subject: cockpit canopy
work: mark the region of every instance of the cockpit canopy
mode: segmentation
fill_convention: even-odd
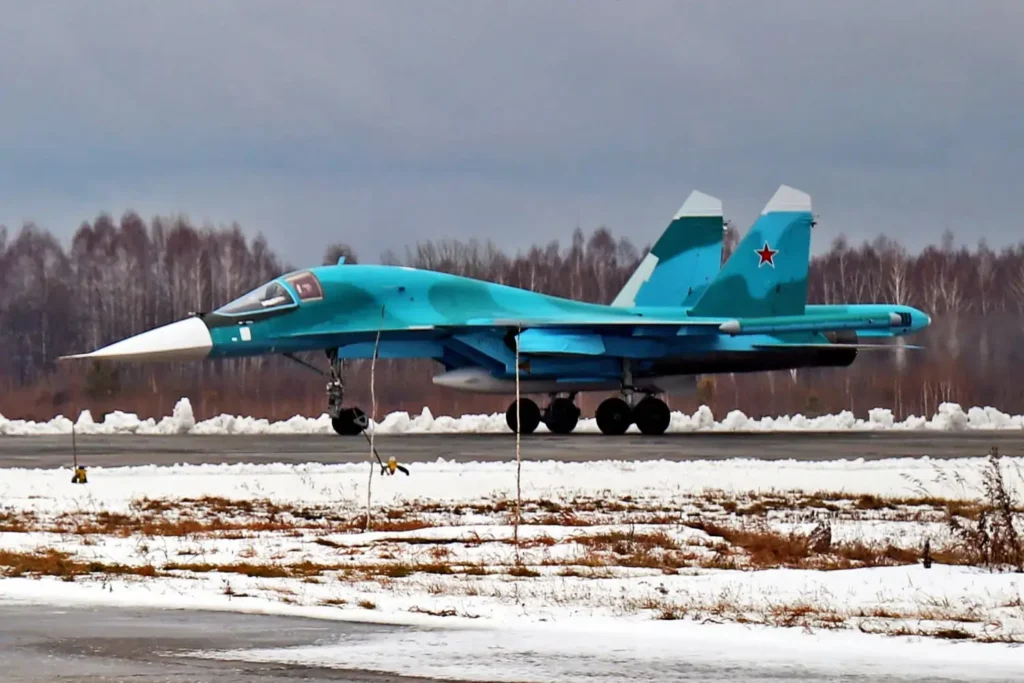
[[[297,305],[297,301],[306,302],[323,300],[323,290],[317,277],[310,271],[299,271],[276,279],[262,285],[216,310],[215,313],[226,315],[243,315],[293,307]]]

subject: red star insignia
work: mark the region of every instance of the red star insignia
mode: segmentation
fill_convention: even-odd
[[[760,259],[758,266],[759,268],[766,263],[774,268],[774,257],[778,252],[778,250],[772,250],[766,241],[764,245],[761,249],[754,251],[758,255]]]

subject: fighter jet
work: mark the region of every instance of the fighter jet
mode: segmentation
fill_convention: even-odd
[[[886,304],[806,306],[811,234],[814,222],[809,195],[782,184],[728,260],[721,266],[722,211],[720,201],[700,193],[692,194],[612,305],[587,303],[465,277],[401,266],[336,264],[286,273],[212,312],[200,313],[72,358],[130,361],[181,361],[277,354],[304,364],[295,353],[318,351],[328,360],[327,411],[338,435],[360,434],[369,424],[364,410],[344,404],[344,360],[433,358],[445,370],[434,378],[435,384],[462,391],[515,395],[517,374],[520,394],[548,394],[552,400],[542,411],[529,397],[512,402],[505,415],[510,429],[529,434],[543,421],[553,434],[573,432],[581,414],[574,400],[581,391],[613,391],[621,394],[602,402],[594,415],[602,434],[622,434],[634,423],[643,434],[662,434],[669,425],[671,413],[659,394],[693,386],[697,375],[851,365],[862,348],[893,348],[862,343],[859,337],[894,337],[915,333],[930,325],[930,316],[912,307]]]

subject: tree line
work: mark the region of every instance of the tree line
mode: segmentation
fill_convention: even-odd
[[[9,418],[48,419],[59,413],[75,417],[85,407],[100,415],[115,408],[154,417],[168,414],[179,397],[188,396],[200,418],[225,412],[281,419],[297,414],[318,415],[324,411],[324,380],[281,357],[147,366],[57,362],[57,356],[94,348],[197,312],[216,308],[294,266],[283,261],[261,234],[250,240],[240,226],[197,226],[184,216],[156,217],[148,221],[129,211],[117,221],[107,214],[80,225],[67,246],[36,225],[26,224],[15,234],[0,228],[0,339],[6,352],[0,356],[0,412]],[[861,416],[874,407],[891,407],[898,416],[932,414],[942,401],[995,406],[1005,411],[1024,412],[1024,394],[1017,369],[1024,354],[1024,242],[996,251],[982,241],[972,247],[958,247],[948,231],[938,243],[912,254],[897,241],[883,236],[855,245],[841,236],[811,262],[808,299],[810,303],[887,302],[917,306],[933,316],[933,327],[904,343],[925,348],[863,353],[851,368],[704,377],[693,395],[668,396],[672,408],[691,411],[704,402],[720,417],[734,407],[754,416],[800,413],[807,415],[851,409]],[[459,274],[584,301],[609,303],[649,249],[600,226],[588,235],[577,227],[566,245],[556,240],[511,255],[489,242],[444,239],[419,242],[401,252],[387,251],[377,261]],[[474,396],[437,388],[430,379],[441,367],[429,361],[378,361],[376,391],[379,411],[430,409],[435,415],[504,410],[508,398]],[[354,362],[347,376],[351,398],[369,408],[368,362]],[[360,258],[344,241],[326,246],[322,263],[335,263],[341,254],[352,264]],[[724,258],[734,249],[741,232],[729,225]],[[590,415],[603,396],[582,397],[584,412]],[[314,355],[305,359],[323,366],[323,359]]]

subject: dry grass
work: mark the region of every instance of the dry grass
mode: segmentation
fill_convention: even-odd
[[[788,568],[829,570],[914,564],[920,560],[920,552],[890,544],[872,545],[860,542],[832,544],[829,538],[831,530],[829,525],[823,525],[810,534],[784,533],[773,529],[762,522],[729,525],[716,522],[694,522],[689,525],[713,537],[721,538],[728,546],[726,553],[738,561],[735,565],[759,569]],[[953,560],[961,559],[949,553],[946,559]]]
[[[524,565],[514,565],[508,569],[508,573],[510,576],[522,578],[532,578],[539,577],[540,573],[536,570]]]
[[[104,563],[95,561],[85,562],[76,559],[68,553],[53,549],[45,549],[33,552],[0,551],[0,570],[5,577],[24,577],[54,576],[70,581],[79,576],[94,574],[123,576],[130,575],[145,577],[155,577],[159,573],[153,565],[136,566]]]
[[[580,534],[559,543],[549,533],[525,538],[519,543],[522,550],[543,550],[567,542],[583,547],[579,557],[567,560],[536,559],[534,564],[643,568],[670,572],[687,567],[837,569],[911,564],[920,561],[920,549],[861,543],[822,544],[809,535],[782,533],[768,523],[769,518],[808,512],[815,515],[828,513],[832,519],[905,519],[929,515],[959,530],[960,544],[930,550],[933,561],[950,564],[982,564],[985,560],[983,533],[969,530],[992,519],[994,504],[927,497],[889,498],[867,495],[849,497],[836,493],[730,496],[713,491],[685,500],[677,510],[629,496],[610,499],[577,497],[569,501],[529,500],[524,503],[524,524],[580,528],[601,524],[628,524],[630,530]],[[330,508],[275,503],[268,500],[230,500],[219,496],[168,500],[143,498],[133,502],[130,513],[66,513],[46,521],[26,513],[0,511],[0,531],[45,531],[86,536],[138,537],[243,538],[276,533],[301,537],[315,534],[314,543],[346,555],[359,555],[376,546],[383,564],[354,570],[348,564],[301,565],[264,565],[241,563],[222,569],[246,575],[312,576],[328,571],[405,576],[417,573],[463,572],[483,575],[487,569],[474,565],[453,568],[450,553],[439,546],[468,548],[489,543],[510,544],[510,538],[484,539],[455,530],[449,538],[407,536],[385,537],[369,543],[349,545],[323,537],[323,533],[351,535],[365,528],[365,514],[347,514]],[[442,515],[459,516],[468,513],[503,517],[511,511],[509,499],[471,505],[410,504],[375,514],[374,531],[399,533],[443,526]],[[702,531],[712,538],[698,546],[681,547],[669,531],[686,527]],[[415,564],[388,561],[402,556],[402,548],[424,545],[432,560]],[[170,569],[190,568],[194,571],[211,571],[204,564],[169,564]],[[633,524],[651,525],[665,529],[634,531]],[[1004,517],[1018,507],[1003,500]],[[254,559],[257,552],[253,549],[242,559]]]
[[[335,606],[340,607],[349,604],[347,600],[339,598],[331,598],[329,599],[321,600],[320,604],[324,606]]]
[[[675,509],[628,496],[607,500],[579,498],[565,502],[538,500],[524,504],[525,522],[535,532],[521,537],[522,563],[512,564],[508,539],[500,526],[509,512],[508,500],[459,508],[412,503],[374,514],[374,537],[361,537],[365,516],[349,511],[212,497],[177,500],[138,499],[127,513],[68,513],[50,518],[9,510],[0,510],[0,532],[47,531],[78,535],[76,546],[101,543],[102,537],[133,538],[146,559],[140,567],[89,562],[62,551],[0,552],[0,576],[54,576],[70,581],[90,576],[181,576],[221,573],[226,595],[244,597],[229,585],[254,578],[261,590],[277,590],[272,599],[290,603],[302,602],[287,586],[320,592],[312,604],[378,609],[372,600],[326,598],[331,586],[351,590],[363,582],[375,583],[374,590],[412,589],[433,597],[455,594],[491,596],[492,587],[524,579],[515,591],[550,590],[548,584],[529,581],[546,573],[586,581],[641,575],[676,574],[687,569],[744,569],[792,568],[822,570],[903,565],[921,562],[921,550],[890,543],[832,542],[831,527],[837,521],[943,522],[961,530],[956,543],[930,549],[932,562],[981,566],[1000,558],[1012,566],[1014,555],[992,549],[1013,546],[1014,536],[998,526],[1019,508],[1005,496],[974,502],[925,497],[893,498],[833,494],[733,496],[712,492],[680,501]],[[905,614],[881,605],[850,615],[804,602],[751,607],[722,598],[712,604],[688,604],[670,600],[666,594],[636,601],[608,598],[658,620],[690,619],[809,628],[853,627],[881,633],[1011,642],[1019,638],[990,623],[995,618],[979,607],[928,605]],[[817,530],[790,533],[788,523],[822,520]],[[439,616],[457,615],[443,604],[411,610]],[[459,523],[490,524],[497,534],[460,527]],[[221,554],[233,547],[230,562],[209,562],[210,553]],[[548,525],[571,529],[565,537],[536,527]],[[444,536],[415,532],[436,527],[445,527]],[[161,547],[167,548],[163,564],[151,558]],[[498,576],[497,582],[478,582],[467,577]],[[482,520],[460,520],[467,513],[489,516]],[[274,539],[271,553],[256,539]],[[220,539],[254,538],[227,546]],[[174,545],[157,537],[180,537]],[[1019,610],[1019,599],[1003,607]]]
[[[281,504],[266,500],[231,500],[219,497],[203,497],[172,500],[142,498],[132,502],[129,513],[95,512],[66,512],[44,522],[32,514],[0,511],[0,532],[42,532],[90,536],[97,535],[125,538],[137,535],[151,537],[219,536],[229,538],[239,538],[272,532],[299,535],[304,531],[323,533],[359,533],[365,528],[365,514],[341,514],[327,506],[319,507]],[[419,530],[436,526],[431,521],[421,518],[407,518],[404,510],[387,511],[383,518],[374,520],[374,531],[397,532]]]
[[[466,564],[455,565],[442,562],[411,563],[407,562],[349,563],[319,563],[304,561],[295,563],[227,563],[223,564],[201,563],[169,563],[163,566],[163,571],[202,573],[216,572],[237,574],[255,578],[283,578],[302,579],[317,578],[328,573],[335,573],[343,580],[375,579],[380,577],[393,578],[403,578],[419,574],[447,575],[464,574],[486,575],[487,571],[482,565]]]
[[[368,581],[387,591],[410,579],[416,589],[433,596],[487,593],[486,584],[465,578],[486,575],[529,579],[548,573],[588,580],[637,575],[674,574],[686,569],[758,569],[787,568],[822,570],[905,565],[922,561],[922,549],[889,542],[832,541],[832,525],[867,520],[900,523],[944,523],[956,542],[930,548],[930,560],[942,564],[1018,567],[1024,558],[1012,522],[1021,509],[991,466],[986,481],[988,494],[980,500],[956,500],[925,496],[896,498],[827,492],[732,495],[713,491],[675,501],[673,505],[632,496],[525,501],[523,524],[534,528],[519,539],[523,562],[512,564],[503,525],[513,506],[509,499],[462,506],[415,502],[374,513],[374,537],[362,537],[366,516],[353,510],[214,497],[135,501],[127,513],[80,512],[48,517],[6,509],[0,510],[0,533],[46,531],[79,536],[76,545],[99,544],[103,537],[135,539],[147,562],[139,567],[83,561],[63,551],[0,552],[0,576],[57,576],[69,581],[91,575],[177,576],[221,572],[226,583],[240,577],[320,584],[316,590]],[[908,615],[883,606],[845,615],[807,603],[746,607],[722,599],[711,605],[680,604],[656,595],[628,606],[658,619],[691,619],[812,628],[860,627],[886,633],[1007,642],[1014,640],[997,627],[975,632],[991,615],[962,606],[928,605]],[[224,553],[222,539],[274,539],[274,554],[261,550],[258,541],[235,544],[231,562],[209,563],[207,553]],[[316,604],[377,609],[375,602],[319,598]],[[789,523],[822,520],[814,531],[788,532]],[[316,551],[319,561],[289,561],[292,553]],[[544,532],[543,525],[571,529],[565,538]],[[496,534],[467,529],[465,524],[490,524]],[[169,547],[163,563],[152,564],[152,552]],[[453,616],[452,609],[423,610],[426,614]],[[293,603],[298,597],[282,591],[274,598]],[[444,536],[415,532],[437,527],[445,528]],[[533,582],[525,581],[516,590],[533,590]],[[182,539],[173,545],[159,537]]]
[[[629,606],[634,609],[653,613],[655,620],[677,620],[690,619],[703,622],[709,621],[764,625],[792,628],[797,627],[805,628],[836,629],[845,627],[847,620],[843,615],[829,608],[822,608],[806,602],[772,604],[759,608],[737,604],[724,598],[710,604],[687,604],[650,598],[631,601]]]
[[[35,516],[31,513],[0,510],[0,532],[25,533],[31,530],[36,523]]]
[[[400,532],[420,530],[437,526],[427,521],[420,519],[384,519],[374,518],[372,522],[372,532]],[[346,524],[344,528],[349,531],[362,532],[366,529],[366,514],[356,516],[356,517]]]

